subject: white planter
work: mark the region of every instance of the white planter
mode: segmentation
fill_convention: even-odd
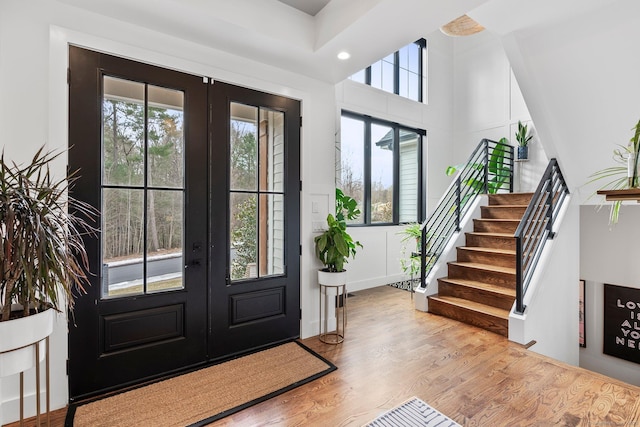
[[[45,342],[41,341],[52,333],[55,314],[55,310],[49,309],[38,314],[4,322],[0,322],[0,377],[10,376],[27,370],[35,366],[36,360],[36,355],[34,343],[40,341],[40,361],[44,360],[45,354]]]
[[[318,280],[319,284],[330,286],[336,286],[343,285],[347,283],[347,271],[337,272],[331,272],[320,270],[318,272]]]

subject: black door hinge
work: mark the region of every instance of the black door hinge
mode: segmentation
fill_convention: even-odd
[[[300,127],[302,127],[303,123],[303,119],[301,115],[300,117]]]
[[[68,68],[67,71],[67,82],[68,86],[70,84],[71,76],[70,68]]]
[[[302,311],[300,308],[299,313],[299,319],[302,319]]]
[[[299,245],[299,255],[302,255],[302,245]]]
[[[66,361],[66,373],[68,377],[70,373],[70,361],[68,358]]]
[[[299,184],[299,191],[302,191],[302,182],[300,179]]]

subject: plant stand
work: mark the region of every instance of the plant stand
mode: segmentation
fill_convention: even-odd
[[[55,312],[52,308],[38,314],[0,323],[0,377],[10,376],[19,373],[20,393],[20,426],[24,426],[24,372],[35,366],[36,382],[36,413],[37,425],[41,426],[41,363],[44,358],[45,366],[46,421],[46,425],[50,426],[50,350],[49,337],[53,330],[53,324]]]
[[[320,326],[319,337],[320,341],[329,344],[338,344],[344,341],[346,327],[347,313],[347,297],[346,284],[325,284],[319,283],[320,299]],[[328,332],[329,303],[328,299],[335,295],[334,309],[335,311],[336,329],[332,332]],[[328,292],[331,288],[332,292]]]

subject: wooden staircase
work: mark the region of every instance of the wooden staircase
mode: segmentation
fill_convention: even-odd
[[[466,234],[466,246],[457,247],[457,261],[448,263],[448,277],[438,279],[440,293],[429,297],[429,312],[447,317],[483,328],[507,337],[509,313],[515,300],[516,257],[514,233],[532,197],[532,193],[506,193],[489,195],[489,206],[481,206],[481,219],[474,219],[474,231]]]

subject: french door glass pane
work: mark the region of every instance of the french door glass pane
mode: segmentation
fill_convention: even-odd
[[[148,86],[148,94],[149,102],[147,110],[148,118],[148,187],[166,187],[183,188],[184,166],[183,93],[179,91],[153,86]]]
[[[172,190],[149,190],[147,196],[147,245],[146,268],[147,292],[155,292],[172,289],[180,289],[184,287],[182,274],[184,265],[183,258],[183,192]]]
[[[259,168],[260,172],[259,181],[259,185],[260,191],[279,192],[283,192],[284,178],[284,113],[266,109],[260,109],[259,136]]]
[[[393,185],[393,150],[394,142],[393,129],[389,127],[376,124],[371,124],[371,131],[372,142],[371,147],[371,223],[388,223],[393,222],[393,194],[394,190]]]
[[[255,191],[257,187],[258,157],[257,131],[258,115],[258,108],[236,103],[231,103],[230,144],[230,190],[240,190]]]
[[[106,76],[103,81],[104,96],[103,101],[103,180],[103,185],[116,185],[139,186],[143,185],[144,177],[144,132],[145,128],[144,121],[145,88],[144,84]]]
[[[418,198],[419,156],[419,149],[420,137],[417,133],[400,129],[400,142],[399,159],[400,163],[399,170],[399,223],[416,222],[418,219]]]
[[[284,195],[264,194],[260,196],[259,216],[261,221],[259,231],[259,272],[260,276],[284,274]]]
[[[238,193],[230,193],[230,267],[232,280],[237,280],[257,277],[257,199],[256,194]]]
[[[102,192],[102,296],[123,296],[143,293],[143,269],[144,249],[143,241],[144,215],[143,203],[144,199],[144,191],[139,189],[125,189],[105,188]]]
[[[184,152],[184,92],[106,76],[103,80],[102,196],[102,257],[103,297],[116,297],[184,288],[183,273]]]

